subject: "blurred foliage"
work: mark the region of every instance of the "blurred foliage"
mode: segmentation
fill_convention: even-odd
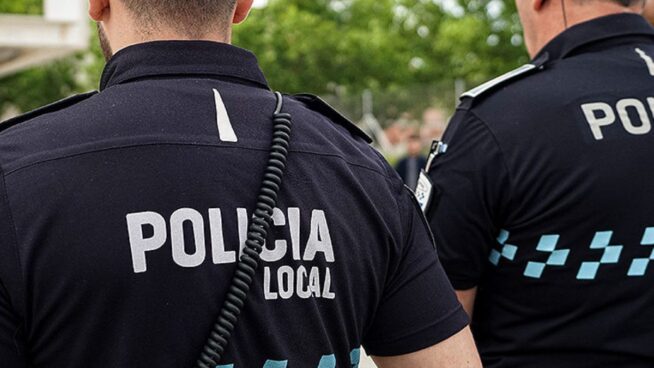
[[[41,14],[43,10],[42,0],[3,0],[0,4],[0,13],[4,13],[31,14]]]
[[[289,93],[308,92],[320,94],[355,118],[361,115],[361,93],[368,88],[375,97],[375,113],[382,122],[396,117],[407,110],[416,114],[429,105],[439,105],[452,109],[454,99],[454,81],[461,78],[469,88],[528,61],[523,45],[513,0],[269,0],[267,6],[254,10],[246,23],[235,27],[233,40],[235,45],[251,50],[256,54],[272,87]],[[24,111],[79,91],[95,88],[101,72],[102,61],[96,40],[91,50],[47,66],[34,69],[0,80],[0,112],[10,104]],[[35,12],[38,5],[36,0],[3,0],[0,12],[13,11]]]

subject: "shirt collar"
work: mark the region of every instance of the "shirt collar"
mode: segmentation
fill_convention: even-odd
[[[619,37],[639,35],[654,37],[654,29],[642,16],[632,13],[621,13],[597,18],[574,26],[568,29],[549,42],[539,53],[533,60],[537,60],[547,58],[551,61],[565,58],[577,50],[583,47],[597,42]]]
[[[267,81],[259,67],[255,56],[248,51],[226,44],[207,41],[156,41],[130,46],[117,52],[107,64],[102,75],[100,86],[100,90],[119,84],[138,79],[165,76],[213,76],[224,77],[246,81],[268,89]]]

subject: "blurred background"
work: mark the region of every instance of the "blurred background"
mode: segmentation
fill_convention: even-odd
[[[439,138],[456,105],[456,97],[467,89],[528,62],[513,0],[256,0],[256,7],[247,21],[235,28],[233,43],[256,53],[272,88],[289,93],[309,92],[320,95],[374,137],[376,145],[411,185],[413,167],[421,163],[431,140]],[[97,41],[95,25],[87,19],[85,0],[0,0],[0,121],[76,93],[96,89],[104,64]]]

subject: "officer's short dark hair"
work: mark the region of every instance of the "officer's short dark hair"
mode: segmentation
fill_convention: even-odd
[[[646,0],[599,0],[601,1],[605,1],[617,3],[626,7],[640,4],[644,5]],[[596,0],[573,0],[579,3],[590,3]],[[654,1],[654,0],[647,0],[650,1]]]
[[[612,1],[620,4],[626,7],[635,5],[640,4],[644,4],[645,1],[643,0],[610,0]]]
[[[143,26],[146,32],[163,26],[170,27],[189,37],[199,37],[214,31],[225,31],[231,23],[231,16],[237,0],[121,0]]]
[[[623,5],[624,6],[631,6],[639,4],[644,4],[644,0],[612,0]]]

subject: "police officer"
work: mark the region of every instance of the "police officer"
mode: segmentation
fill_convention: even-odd
[[[263,367],[357,367],[362,344],[375,357],[380,367],[480,367],[465,315],[439,263],[426,221],[392,169],[368,144],[368,137],[315,96],[280,97],[270,90],[253,54],[229,45],[231,23],[244,20],[253,1],[147,0],[90,0],[90,14],[99,24],[102,46],[109,61],[102,77],[100,92],[73,97],[4,123],[0,137],[0,282],[0,364],[3,368],[34,367],[176,367],[211,366],[244,368]],[[240,255],[253,260],[250,236],[265,234],[265,222],[270,226],[266,237],[259,240],[260,262],[248,295],[242,281],[231,283]],[[244,295],[249,296],[231,337],[219,329],[233,321]],[[229,338],[226,352],[218,359],[216,340]],[[229,305],[216,334],[213,326],[222,305]],[[274,129],[276,149],[270,154]],[[224,302],[231,284],[230,303]],[[210,334],[213,342],[202,348]],[[254,269],[246,263],[240,271]]]
[[[533,62],[465,94],[441,144],[433,145],[429,174],[432,184],[423,177],[421,195],[429,215],[443,265],[468,313],[473,314],[473,330],[486,368],[514,367],[651,367],[654,361],[654,287],[654,210],[654,176],[649,173],[654,165],[654,29],[639,15],[644,1],[521,0],[516,2]]]

